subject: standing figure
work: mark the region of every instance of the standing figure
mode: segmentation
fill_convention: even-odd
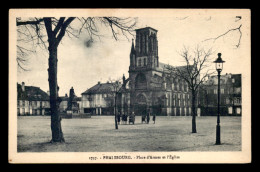
[[[150,111],[147,115],[147,124],[149,124],[150,118]]]
[[[126,123],[124,122],[125,120],[125,114],[123,113],[121,117],[122,123],[122,124]]]
[[[144,115],[142,115],[142,123],[145,122],[146,118],[146,116]]]
[[[120,121],[121,115],[119,111],[117,117],[118,124],[120,124]]]
[[[132,123],[134,124],[135,122],[135,115],[133,111],[132,113],[129,117],[129,124]]]
[[[128,113],[127,115],[126,113],[125,118],[125,124],[127,124]]]
[[[156,115],[157,114],[153,114],[153,119],[155,125]]]

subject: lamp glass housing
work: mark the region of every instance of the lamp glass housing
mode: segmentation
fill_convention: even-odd
[[[223,61],[221,57],[221,53],[218,53],[218,57],[214,62],[216,65],[216,70],[220,72],[221,72],[223,68],[223,63],[226,61]]]
[[[216,65],[216,70],[218,70],[222,71],[223,67],[223,63],[221,62],[217,62]]]

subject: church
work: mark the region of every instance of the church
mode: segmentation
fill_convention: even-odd
[[[191,115],[191,93],[189,92],[187,84],[179,78],[175,78],[170,76],[165,69],[166,64],[159,62],[158,49],[157,30],[150,27],[146,27],[136,30],[136,39],[132,41],[132,45],[130,55],[129,78],[123,77],[123,83],[117,97],[117,111],[125,114],[129,114],[133,112],[137,115],[141,115],[149,113],[155,113],[156,115],[173,116],[187,116]],[[105,100],[108,100],[106,95],[109,95],[103,90],[109,90],[104,87],[109,88],[111,83],[98,83],[98,84],[89,89],[83,93],[82,92],[83,108],[84,112],[92,111],[92,114],[97,114],[104,115],[100,112],[105,112],[108,107],[101,107],[106,105]],[[100,103],[97,108],[94,104],[94,97],[104,97],[102,101],[98,98]],[[183,68],[186,66],[181,66],[177,68]],[[103,86],[102,93],[100,90]]]
[[[179,78],[170,77],[165,68],[166,64],[159,62],[157,33],[158,31],[150,27],[138,29],[136,31],[136,35],[135,46],[133,40],[130,55],[129,77],[127,80],[123,75],[123,83],[120,97],[121,101],[121,109],[122,113],[130,113],[134,111],[136,115],[146,114],[149,112],[154,113],[158,115],[177,116],[186,116],[191,115],[191,95],[185,82]],[[181,66],[178,68],[183,68],[186,66]]]

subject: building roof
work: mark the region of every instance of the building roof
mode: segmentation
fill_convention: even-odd
[[[47,101],[49,100],[49,95],[38,87],[32,86],[24,86],[25,90],[26,91],[22,91],[22,87],[20,83],[19,85],[17,82],[17,87],[18,99],[26,100],[30,100]]]
[[[110,92],[114,89],[113,84],[114,83],[99,83],[95,85],[84,92],[81,94],[97,94],[108,93],[112,93]],[[123,84],[120,84],[120,88],[122,85]]]
[[[167,66],[169,66],[173,68],[177,68],[182,71],[185,71],[187,67],[187,65],[181,66],[174,66],[167,64],[159,62],[159,68],[160,70],[164,70]],[[191,64],[190,66],[192,66]]]
[[[227,73],[220,76],[220,84],[234,84],[235,87],[241,87],[241,74],[235,74]],[[204,82],[204,85],[209,85],[207,86],[213,85],[217,85],[218,83],[218,77],[217,75],[213,75],[209,77],[207,81]],[[234,78],[234,83],[232,83],[232,81]]]

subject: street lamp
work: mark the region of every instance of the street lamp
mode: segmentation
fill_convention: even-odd
[[[216,69],[218,73],[218,106],[217,113],[218,111],[217,118],[216,134],[216,145],[220,145],[221,144],[220,137],[220,74],[223,68],[223,63],[226,61],[223,61],[221,57],[221,53],[218,53],[218,57],[214,62],[216,65]]]

